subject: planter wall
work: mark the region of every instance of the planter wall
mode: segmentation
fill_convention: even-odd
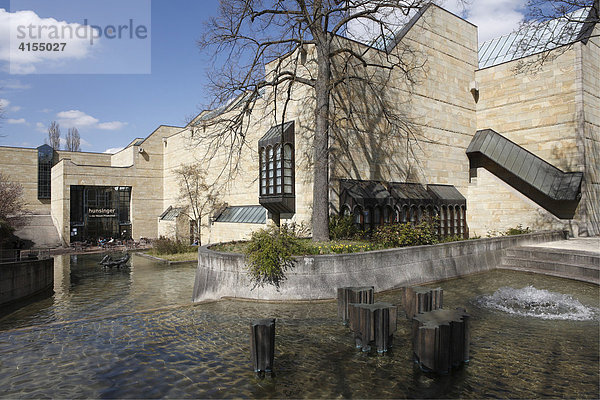
[[[360,286],[374,286],[376,292],[397,288],[404,286],[421,284],[493,269],[500,265],[503,250],[511,247],[565,239],[565,234],[561,231],[549,231],[523,235],[481,239],[426,246],[409,247],[361,253],[299,257],[295,268],[287,273],[287,280],[283,282],[278,292],[273,286],[254,287],[246,271],[244,256],[239,254],[216,252],[204,247],[199,248],[199,258],[195,281],[193,300],[197,302],[218,299],[225,297],[261,300],[319,300],[337,298],[337,287]]]

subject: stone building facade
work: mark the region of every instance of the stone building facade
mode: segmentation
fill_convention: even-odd
[[[485,236],[489,231],[502,231],[520,224],[535,229],[564,228],[576,235],[600,235],[600,26],[592,26],[592,35],[551,51],[556,53],[535,72],[515,72],[516,65],[537,55],[482,63],[481,56],[487,44],[477,45],[477,27],[435,5],[427,6],[394,40],[411,49],[415,64],[423,65],[414,84],[409,85],[401,71],[392,71],[387,89],[395,97],[398,111],[412,122],[410,131],[396,134],[377,121],[378,114],[365,112],[361,131],[351,128],[331,131],[330,190],[330,213],[350,213],[365,230],[387,221],[419,221],[427,215],[437,215],[441,221],[440,234]],[[265,93],[253,107],[245,137],[247,146],[232,159],[227,147],[215,147],[204,139],[223,128],[211,121],[238,112],[234,103],[220,110],[204,111],[185,127],[161,126],[145,138],[137,138],[117,154],[105,154],[56,151],[52,153],[50,196],[40,196],[40,149],[0,147],[0,171],[23,185],[29,212],[50,215],[63,244],[103,235],[139,238],[200,236],[202,243],[244,239],[271,221],[303,223],[310,227],[312,208],[312,175],[313,95],[307,88],[297,87],[287,105],[285,118],[272,108],[270,100],[274,93]],[[180,189],[179,167],[190,164],[201,165],[205,182],[210,182],[218,197],[203,213],[200,233],[193,231],[193,216]],[[368,57],[381,58],[382,51],[355,43]],[[359,114],[358,103],[350,94],[346,100]],[[352,108],[341,106],[334,113],[352,113]],[[537,167],[526,171],[518,162]]]

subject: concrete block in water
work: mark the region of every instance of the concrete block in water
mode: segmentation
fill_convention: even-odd
[[[379,353],[386,352],[392,344],[393,338],[393,334],[396,330],[397,322],[397,307],[388,303],[376,303],[372,304],[350,304],[350,327],[354,333],[357,347],[361,347],[365,351],[370,351],[370,344],[374,342]]]
[[[338,309],[338,316],[342,318],[343,323],[347,324],[349,320],[349,310],[350,304],[356,303],[369,304],[373,304],[374,300],[374,286],[366,286],[364,287],[343,287],[337,289]]]
[[[251,325],[251,358],[253,367],[255,372],[258,373],[272,372],[273,370],[275,343],[275,319],[261,319],[259,320],[255,320]]]
[[[418,314],[434,310],[441,309],[443,306],[443,291],[440,287],[435,289],[420,287],[405,287],[403,293],[403,307],[406,313],[407,318],[411,319]]]
[[[436,310],[416,315],[413,319],[412,332],[413,350],[416,362],[425,370],[437,373],[448,373],[452,368],[469,361],[469,346],[470,340],[469,317],[465,310],[460,308],[455,310]]]

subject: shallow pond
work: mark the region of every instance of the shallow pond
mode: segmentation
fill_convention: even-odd
[[[56,293],[53,298],[33,304],[0,320],[0,396],[4,398],[66,398],[81,397],[104,398],[229,398],[233,397],[358,398],[489,398],[537,398],[544,397],[599,398],[599,288],[595,285],[512,271],[494,271],[430,285],[443,287],[445,308],[465,307],[471,315],[471,363],[445,376],[433,376],[423,373],[412,361],[408,321],[400,316],[393,350],[383,355],[364,353],[354,347],[351,332],[338,321],[335,302],[292,304],[268,304],[226,300],[196,305],[186,305],[191,297],[194,275],[194,266],[170,267],[134,256],[131,269],[104,271],[97,264],[101,256],[80,256],[76,259],[57,259]],[[591,312],[591,317],[583,320],[546,319],[510,313],[487,305],[485,300],[504,287],[518,289],[530,287],[570,296]],[[249,358],[249,326],[252,320],[260,317],[277,317],[275,376],[259,380],[252,371]],[[400,304],[400,290],[376,295],[376,300]],[[160,308],[164,309],[145,312],[140,310]]]

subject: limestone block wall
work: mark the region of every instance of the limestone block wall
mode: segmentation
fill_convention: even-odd
[[[38,199],[38,193],[37,189],[38,185],[38,156],[37,149],[30,149],[11,147],[0,147],[0,171],[4,175],[8,176],[11,181],[19,183],[23,187],[23,191],[25,206],[28,211],[38,214],[50,214],[50,200],[46,199],[42,200]]]
[[[265,224],[235,223],[214,222],[211,226],[207,236],[202,236],[202,245],[225,241],[221,238],[227,238],[227,241],[237,241],[250,239],[252,232],[266,227]]]
[[[394,71],[389,87],[391,97],[397,99],[394,112],[405,115],[404,120],[410,122],[405,129],[399,132],[392,132],[388,126],[379,126],[379,131],[370,128],[364,133],[351,131],[341,133],[344,137],[334,144],[339,151],[334,160],[334,178],[345,178],[383,180],[446,184],[454,185],[466,196],[468,180],[468,161],[465,152],[476,130],[475,118],[476,104],[470,92],[470,84],[474,79],[474,72],[477,67],[477,27],[436,6],[430,6],[427,10],[396,47],[395,52],[407,60],[413,60],[413,65],[424,65],[413,72],[414,86],[398,68]],[[337,197],[331,200],[336,207],[339,202]],[[376,112],[372,119],[382,119]]]
[[[560,220],[517,191],[494,175],[483,168],[477,168],[477,175],[468,186],[467,196],[467,223],[471,237],[476,236],[485,237],[489,234],[496,235],[500,232],[520,225],[524,228],[529,227],[536,230],[546,230],[550,229],[565,230],[577,235],[577,227],[573,227],[568,220]]]
[[[65,186],[65,178],[66,168],[68,164],[72,165],[71,161],[67,159],[63,159],[56,165],[52,168],[51,175],[51,216],[53,223],[57,230],[60,239],[64,246],[70,244],[70,187]]]
[[[60,150],[56,152],[58,156],[57,161],[64,159],[70,159],[74,163],[80,165],[87,165],[110,166],[111,164],[111,155],[104,153],[80,152],[72,152],[64,150]]]
[[[425,74],[415,87],[411,114],[416,122],[422,126],[422,137],[419,148],[415,148],[417,175],[421,177],[420,182],[434,184],[450,184],[455,186],[465,195],[468,178],[468,161],[465,152],[475,132],[475,117],[476,105],[470,90],[470,84],[474,79],[474,71],[477,67],[477,27],[437,6],[432,6],[415,27],[409,31],[405,39],[409,45],[425,56]]]
[[[257,101],[250,117],[249,128],[246,133],[246,144],[238,157],[234,155],[235,168],[230,171],[228,166],[229,158],[229,149],[225,143],[218,151],[214,152],[209,140],[204,140],[207,136],[220,133],[221,127],[208,124],[205,130],[200,127],[196,130],[180,130],[163,141],[164,160],[163,183],[163,211],[170,206],[180,206],[188,204],[182,198],[176,170],[185,164],[201,164],[207,172],[206,183],[215,186],[220,202],[230,205],[259,205],[259,174],[258,141],[270,128],[276,124],[272,109],[266,101],[270,93],[266,93],[262,100]],[[310,216],[309,204],[312,204],[311,135],[305,114],[311,110],[305,107],[306,103],[302,88],[294,93],[293,100],[288,104],[287,121],[295,120],[296,144],[295,152],[296,164],[296,214],[292,220],[308,220]],[[233,224],[227,229],[221,229],[215,224],[209,226],[207,216],[203,218],[202,243],[236,240],[248,234],[252,229],[265,226],[261,225],[248,229],[253,224]],[[281,124],[281,115],[277,121]]]
[[[130,146],[112,155],[110,165],[114,167],[125,167],[133,165],[134,161],[134,146]]]
[[[37,214],[50,214],[51,202],[49,199],[38,199],[38,156],[37,149],[10,147],[0,147],[0,172],[7,175],[14,181],[22,185],[25,205],[27,211]],[[102,165],[106,166],[110,165],[110,155],[101,153],[79,152],[72,152],[60,150],[57,152],[55,162],[67,158],[80,165]]]
[[[516,61],[476,71],[476,76],[480,89],[480,97],[477,107],[477,129],[491,128],[548,162],[565,171],[584,171],[584,180],[580,205],[571,224],[566,221],[559,222],[556,218],[532,205],[522,196],[522,200],[514,199],[518,204],[507,202],[497,208],[500,192],[503,196],[513,190],[499,180],[493,183],[487,174],[477,178],[477,183],[469,187],[469,202],[468,223],[473,232],[480,232],[494,220],[499,230],[514,226],[516,222],[538,229],[560,225],[570,225],[574,234],[598,234],[600,217],[599,203],[600,193],[598,182],[599,170],[598,156],[600,152],[598,126],[599,105],[598,94],[600,90],[599,83],[600,53],[598,49],[598,39],[594,38],[585,45],[578,43],[569,48],[558,49],[536,72],[515,72]],[[534,56],[523,61],[533,60]]]
[[[582,212],[586,221],[585,227],[590,235],[600,235],[600,28],[597,24],[591,38],[586,45],[578,44],[581,58],[581,93],[580,102],[582,115],[579,116],[585,160],[585,166],[582,202]]]
[[[153,191],[151,185],[155,183],[156,177],[144,175],[144,171],[138,171],[137,166],[125,167],[79,166],[66,159],[64,159],[52,169],[52,217],[64,244],[68,245],[70,241],[70,185],[108,186],[132,186],[131,210],[132,228],[132,237],[137,240],[141,237],[154,238],[158,237],[158,228],[157,219],[161,203],[156,201],[156,196],[160,197],[161,190]]]
[[[544,63],[539,71],[515,73],[516,62],[506,63],[476,71],[476,79],[479,84],[480,96],[477,106],[477,129],[492,129],[550,163],[566,172],[571,171],[581,171],[583,161],[577,148],[576,97],[577,92],[576,75],[577,64],[574,49],[570,49],[559,56]]]

